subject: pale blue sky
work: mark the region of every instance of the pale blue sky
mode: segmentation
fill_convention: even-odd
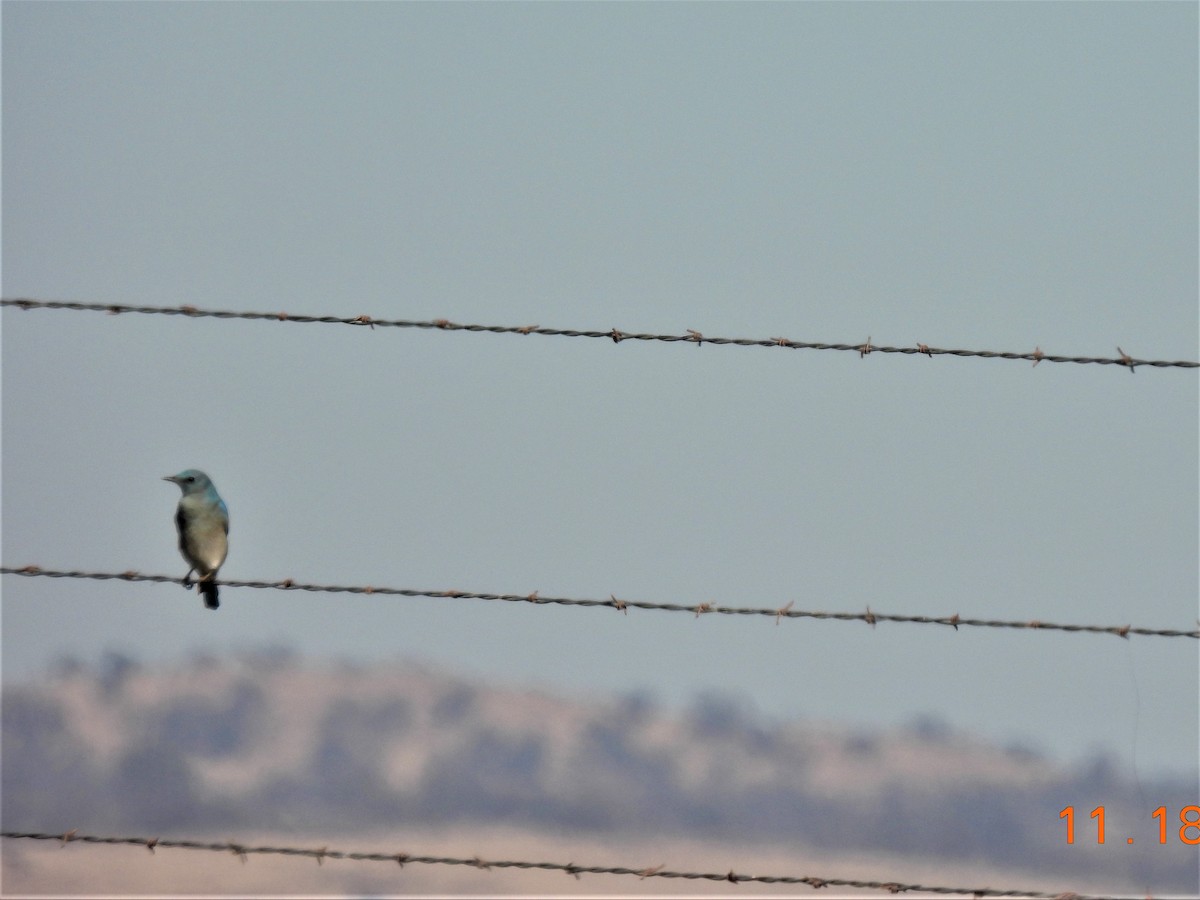
[[[1195,4],[3,4],[3,296],[624,330],[1010,350],[1194,360],[1197,356],[1197,8]],[[233,518],[226,577],[775,606],[1190,628],[1197,619],[1197,372],[973,360],[645,344],[4,309],[3,328],[3,564],[183,575],[171,519],[178,491],[158,478],[190,466],[209,472]],[[643,688],[672,703],[706,689],[732,692],[773,716],[815,716],[870,730],[928,714],[1003,742],[1018,741],[1073,759],[1102,748],[1147,773],[1196,771],[1197,642],[1005,631],[724,618],[225,589],[216,615],[179,587],[4,577],[3,674],[26,679],[66,652],[92,660],[111,647],[151,660],[279,642],[318,658],[420,658],[490,679],[603,696]]]

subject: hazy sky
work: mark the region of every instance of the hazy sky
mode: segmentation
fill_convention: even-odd
[[[3,4],[3,296],[581,328],[950,347],[1168,359],[1197,359],[1197,8],[1195,4]],[[3,564],[184,575],[171,518],[179,491],[160,477],[193,466],[211,474],[232,512],[227,577],[768,606],[1193,628],[1197,613],[1198,397],[1197,371],[779,350],[4,309],[3,316]],[[1198,642],[1074,634],[744,618],[227,589],[216,614],[179,586],[3,577],[3,675],[28,679],[64,653],[92,660],[111,647],[149,661],[281,642],[317,658],[419,658],[492,680],[602,696],[643,688],[670,703],[719,689],[778,717],[815,716],[870,730],[933,714],[958,727],[1075,759],[1100,748],[1140,773],[1196,771]]]

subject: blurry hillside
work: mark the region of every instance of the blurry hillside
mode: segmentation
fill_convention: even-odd
[[[788,864],[774,873],[862,876],[852,859],[889,858],[921,863],[910,877],[930,883],[957,865],[1018,873],[1008,886],[1034,888],[1028,877],[1078,890],[1081,879],[1139,892],[1194,892],[1198,849],[1175,840],[1159,846],[1151,810],[1163,804],[1171,811],[1196,802],[1194,784],[1131,783],[1132,775],[1101,759],[1069,768],[1024,749],[989,746],[928,719],[893,732],[855,733],[807,722],[770,722],[728,697],[703,695],[686,711],[668,711],[642,695],[586,702],[464,680],[413,665],[355,667],[308,664],[280,650],[225,659],[198,658],[176,668],[147,668],[113,653],[96,667],[64,662],[41,683],[3,686],[3,819],[4,829],[168,837],[286,835],[294,843],[355,849],[354,836],[431,835],[429,845],[408,850],[471,855],[476,847],[433,845],[433,836],[471,829],[585,842],[747,844],[805,861],[803,872]],[[17,865],[31,842],[4,841],[6,884],[28,890]],[[1110,842],[1098,848],[1087,812],[1104,805]],[[475,873],[477,890],[510,891],[507,873]],[[1076,844],[1068,847],[1059,811],[1069,804],[1077,809]],[[587,884],[592,892],[646,889],[610,879]],[[727,868],[740,860],[725,855],[713,864]],[[629,859],[587,860],[627,865]]]

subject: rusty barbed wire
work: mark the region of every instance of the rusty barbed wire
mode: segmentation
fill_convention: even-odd
[[[690,604],[621,599],[612,594],[608,600],[546,596],[537,591],[524,594],[366,586],[345,586],[299,583],[289,578],[277,581],[247,580],[221,580],[215,583],[222,587],[303,591],[310,592],[495,601],[539,605],[552,604],[571,607],[607,607],[626,614],[629,608],[689,614],[697,618],[707,614],[770,617],[778,624],[782,618],[805,618],[841,621],[861,621],[874,627],[878,622],[891,622],[947,626],[957,631],[959,627],[974,627],[1110,634],[1127,639],[1131,635],[1200,639],[1200,630],[1155,629],[1130,625],[1112,626],[1056,623],[1039,620],[1004,620],[965,618],[957,614],[938,616],[880,613],[867,606],[864,612],[843,612],[794,609],[795,600],[775,608],[721,606],[707,601]],[[35,565],[21,567],[0,567],[0,574],[36,577],[183,584],[183,579],[174,576],[143,574],[132,570],[121,572],[89,572],[74,570],[47,570]]]
[[[648,867],[579,865],[572,863],[542,862],[515,860],[485,860],[478,856],[470,857],[432,856],[401,852],[395,853],[344,851],[323,847],[315,849],[290,846],[252,846],[235,842],[209,842],[192,839],[99,836],[71,831],[57,834],[10,831],[0,832],[2,838],[61,842],[62,846],[72,843],[139,846],[154,852],[157,848],[164,848],[232,854],[245,862],[250,855],[274,855],[311,858],[322,864],[324,860],[340,860],[393,863],[402,867],[408,864],[464,866],[486,870],[499,869],[531,869],[562,872],[578,878],[584,874],[634,876],[640,879],[655,878],[710,881],[733,884],[749,883],[806,885],[813,888],[844,887],[879,890],[891,893],[917,892],[978,897],[1018,897],[1081,900],[1096,900],[1091,897],[1070,892],[1066,894],[982,887],[959,888],[888,881],[800,876],[758,875],[738,873],[731,868],[726,873],[669,870],[662,864]]]
[[[28,310],[43,309],[104,312],[110,314],[130,313],[207,318],[272,321],[308,324],[340,324],[374,328],[379,327],[408,328],[431,330],[604,339],[619,343],[626,340],[654,342],[675,342],[752,347],[845,351],[858,353],[861,358],[873,353],[1001,359],[1031,361],[1034,367],[1043,362],[1126,366],[1132,374],[1138,366],[1165,368],[1200,368],[1200,362],[1138,359],[1117,348],[1117,357],[1064,356],[1045,353],[1040,346],[1029,352],[936,348],[920,342],[904,347],[875,345],[869,337],[865,343],[850,344],[790,340],[781,336],[761,339],[707,336],[689,327],[683,334],[663,334],[626,332],[616,328],[602,331],[543,327],[539,325],[510,326],[455,323],[445,319],[424,320],[380,319],[366,314],[355,316],[309,315],[278,312],[216,310],[184,305],[175,307],[64,301],[47,301],[28,298],[0,299],[0,305]]]

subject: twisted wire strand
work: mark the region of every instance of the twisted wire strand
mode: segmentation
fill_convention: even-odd
[[[50,301],[27,298],[0,299],[0,305],[28,310],[43,309],[104,312],[110,314],[131,313],[206,318],[271,321],[314,324],[340,324],[374,328],[385,327],[468,332],[605,339],[618,343],[626,340],[706,344],[858,352],[862,357],[872,353],[891,353],[909,355],[948,356],[1031,361],[1035,367],[1040,362],[1110,365],[1128,367],[1132,373],[1138,365],[1162,368],[1200,368],[1200,362],[1181,360],[1153,360],[1133,358],[1118,347],[1118,357],[1093,357],[1047,354],[1036,348],[1031,352],[936,348],[920,343],[906,347],[874,345],[870,338],[859,344],[795,341],[781,337],[759,338],[711,337],[691,329],[682,334],[629,333],[613,327],[608,331],[552,328],[535,325],[517,326],[462,324],[443,319],[427,320],[381,319],[366,315],[346,317],[327,315],[308,315],[283,312],[244,311],[208,309],[191,306],[157,306]]]
[[[1005,620],[966,618],[959,615],[937,616],[879,613],[868,608],[863,612],[841,612],[794,609],[792,601],[779,608],[722,606],[707,602],[692,605],[651,601],[618,599],[612,594],[608,600],[544,596],[537,591],[527,594],[497,593],[454,590],[433,590],[390,587],[319,585],[284,579],[279,581],[222,580],[215,583],[223,587],[302,591],[318,593],[340,593],[529,603],[533,605],[553,604],[571,607],[606,607],[626,613],[629,608],[691,614],[697,618],[706,614],[771,617],[778,621],[784,618],[805,618],[842,621],[861,621],[873,626],[879,622],[892,622],[947,626],[958,630],[959,626],[1085,633],[1112,634],[1126,639],[1131,635],[1200,639],[1200,628],[1192,630],[1157,629],[1128,625],[1114,626],[1056,623],[1039,620]],[[143,574],[135,571],[115,572],[98,572],[49,570],[33,565],[21,567],[0,567],[0,574],[38,577],[183,584],[183,579],[171,576]]]
[[[345,851],[324,847],[317,849],[286,846],[253,846],[232,842],[207,842],[198,840],[137,837],[115,837],[79,834],[75,830],[60,834],[10,831],[0,832],[2,838],[75,843],[142,846],[153,852],[157,847],[234,854],[244,861],[251,855],[275,855],[310,858],[322,863],[325,859],[406,864],[466,866],[482,869],[531,869],[562,872],[577,877],[586,874],[631,876],[721,882],[729,883],[802,884],[815,888],[830,887],[848,887],[880,890],[896,893],[912,891],[952,895],[971,895],[975,897],[1007,897],[1052,898],[1065,896],[1061,894],[984,887],[958,888],[897,882],[800,876],[759,875],[738,873],[731,869],[725,873],[668,870],[663,865],[648,867],[582,865],[566,863],[513,860],[485,860],[477,856],[471,858],[392,853]],[[1083,895],[1070,894],[1071,900],[1094,900]]]

